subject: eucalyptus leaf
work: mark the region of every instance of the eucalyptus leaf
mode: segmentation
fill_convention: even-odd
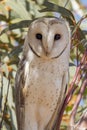
[[[22,51],[22,47],[20,46],[16,47],[9,53],[9,56],[10,58],[14,56],[18,56],[18,54]]]
[[[72,13],[70,13],[72,12],[67,9],[61,6],[59,6],[55,4],[45,1],[43,5],[46,7],[47,8],[45,8],[39,11],[42,12],[48,12],[48,11],[61,13],[63,15],[61,16],[68,17],[73,20],[75,20],[75,19]]]
[[[8,35],[5,34],[5,33],[1,36],[0,37],[0,41],[4,43],[9,43]]]
[[[8,77],[9,73],[7,64],[3,64],[2,67],[3,72],[4,72],[6,77]],[[3,83],[5,83],[4,81]],[[6,85],[7,85],[7,84],[6,83]]]
[[[3,50],[3,49],[7,51],[8,51],[9,48],[7,43],[4,43],[0,41],[0,49]]]
[[[2,3],[0,3],[0,12],[1,10],[3,14],[7,17],[8,17],[8,13],[6,9],[5,10],[5,5]]]
[[[70,62],[69,65],[71,67],[76,66],[74,63]]]
[[[1,14],[0,15],[0,21],[7,21],[7,19],[5,15]]]
[[[28,27],[33,20],[25,20],[18,22],[14,24],[9,25],[9,27],[8,27],[3,30],[2,31],[0,35],[1,35],[6,32],[12,30],[17,29],[24,28]]]
[[[7,5],[11,7],[11,9],[15,11],[19,16],[20,18],[25,19],[31,19],[31,15],[30,14],[26,9],[22,3],[22,2],[18,0],[18,1],[9,0],[8,2],[7,0]]]
[[[87,35],[87,30],[82,30],[83,32],[83,34]]]
[[[87,47],[87,39],[83,39],[81,42],[86,49]]]

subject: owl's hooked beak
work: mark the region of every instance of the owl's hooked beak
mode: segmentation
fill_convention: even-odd
[[[43,41],[43,45],[44,51],[46,56],[49,56],[52,50],[53,46],[53,42],[51,40],[47,39],[46,43],[45,41]]]
[[[44,48],[45,55],[48,56],[50,55],[52,49],[47,46],[48,47]]]

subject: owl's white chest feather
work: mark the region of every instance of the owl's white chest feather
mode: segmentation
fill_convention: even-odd
[[[31,63],[26,63],[25,67],[25,71],[26,71],[26,67],[28,67],[27,71],[26,78],[28,78],[26,85],[28,85],[27,88],[27,92],[25,100],[25,128],[23,129],[28,130],[44,130],[47,124],[48,124],[52,117],[55,111],[58,104],[60,106],[62,102],[61,102],[64,96],[63,93],[65,92],[65,88],[62,90],[61,88],[63,75],[65,71],[66,71],[68,66],[67,61],[64,64],[64,61],[56,60],[51,60],[47,61],[36,58],[37,59],[32,60]],[[27,76],[29,72],[29,77],[27,77]],[[60,61],[61,62],[61,66],[60,63]],[[40,128],[37,127],[39,126]],[[30,128],[31,126],[31,129]]]

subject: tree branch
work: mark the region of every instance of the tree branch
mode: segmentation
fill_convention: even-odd
[[[87,84],[87,80],[86,78],[83,82],[80,90],[76,101],[72,110],[70,121],[70,126],[76,125],[75,124],[75,118],[77,110],[78,107],[83,95],[85,89]]]
[[[57,130],[59,130],[62,118],[64,111],[67,105],[71,99],[73,94],[77,87],[76,83],[77,84],[78,84],[78,83],[80,80],[81,76],[80,78],[80,73],[81,67],[83,64],[87,55],[87,51],[85,51],[85,52],[78,67],[76,68],[76,72],[73,79],[71,83],[68,91],[65,99],[63,105],[59,114],[59,116],[57,122],[58,122],[57,126]],[[77,80],[78,78],[79,80]],[[78,82],[76,82],[76,81],[77,81]]]

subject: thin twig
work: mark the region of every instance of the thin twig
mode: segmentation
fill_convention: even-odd
[[[83,20],[87,18],[87,15],[84,15],[78,22],[76,25],[76,26],[73,31],[72,36],[74,35],[75,37],[78,32],[78,30]],[[74,32],[75,32],[75,33],[74,34]]]
[[[78,95],[77,99],[73,107],[70,120],[70,125],[72,126],[76,125],[74,124],[75,122],[75,118],[77,110],[78,107],[80,102],[83,95],[83,93],[86,87],[87,83],[87,79],[85,79],[82,84],[81,87],[81,88]]]
[[[70,0],[67,0],[64,6],[64,8],[67,6]]]
[[[0,90],[1,88],[0,92],[1,90],[0,95],[0,110],[2,110],[2,104],[3,92],[3,75],[1,67],[1,63],[0,66]]]

